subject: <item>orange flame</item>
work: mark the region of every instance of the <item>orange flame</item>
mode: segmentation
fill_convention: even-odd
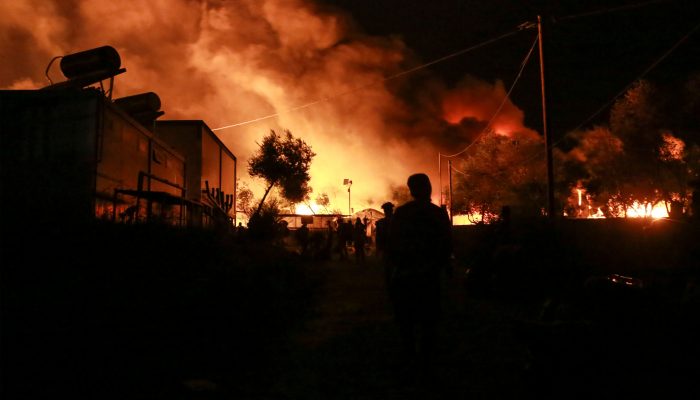
[[[627,212],[627,216],[634,218],[652,218],[656,219],[669,217],[666,207],[665,203],[661,202],[657,203],[653,205],[649,203],[644,204],[637,201],[635,201],[632,206],[628,207]]]

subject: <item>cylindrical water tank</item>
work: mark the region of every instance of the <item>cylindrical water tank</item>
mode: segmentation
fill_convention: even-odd
[[[110,46],[104,46],[64,56],[60,62],[60,67],[63,73],[69,80],[92,72],[104,70],[117,71],[121,64],[120,56],[116,50]]]
[[[114,100],[114,103],[124,111],[130,114],[150,113],[157,112],[161,106],[161,102],[158,95],[152,91],[140,94],[124,97]]]

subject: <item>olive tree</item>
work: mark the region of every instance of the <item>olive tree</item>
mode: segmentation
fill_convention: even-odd
[[[281,135],[272,130],[265,136],[259,145],[259,149],[248,162],[248,172],[251,177],[259,177],[266,181],[266,189],[253,215],[258,215],[262,209],[268,195],[273,188],[277,187],[282,198],[295,203],[304,200],[312,190],[308,185],[310,178],[309,171],[312,159],[316,155],[308,144],[299,138],[295,138],[289,130],[285,130]]]
[[[465,214],[474,222],[487,222],[499,213],[502,207],[507,205],[518,209],[520,214],[541,215],[541,210],[546,201],[545,179],[546,173],[544,162],[544,148],[541,140],[524,137],[506,137],[492,133],[481,136],[475,144],[474,150],[455,163],[453,203],[452,208],[456,214]]]

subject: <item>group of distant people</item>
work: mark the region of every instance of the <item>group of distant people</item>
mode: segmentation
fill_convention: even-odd
[[[326,222],[327,229],[325,235],[324,243],[321,249],[312,250],[313,241],[307,223],[303,222],[301,227],[296,230],[295,235],[296,240],[299,246],[301,255],[315,258],[326,259],[330,259],[332,253],[338,254],[341,260],[349,260],[349,255],[348,248],[352,246],[355,256],[355,260],[357,264],[364,264],[366,260],[366,248],[371,240],[367,235],[367,227],[369,222],[367,218],[363,220],[357,216],[354,223],[351,220],[345,221],[341,219]],[[315,233],[320,235],[320,231]]]
[[[363,264],[366,258],[365,249],[368,240],[366,235],[368,222],[365,218],[365,221],[357,217],[354,224],[350,221],[337,220],[338,227],[337,230],[338,237],[336,247],[336,252],[340,254],[340,259],[344,260],[348,259],[348,254],[347,247],[351,244],[354,250],[355,256],[355,261],[359,264]]]

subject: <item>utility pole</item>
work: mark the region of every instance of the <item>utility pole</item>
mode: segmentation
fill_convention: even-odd
[[[448,160],[449,176],[449,210],[450,222],[452,226],[453,224],[453,196],[452,175],[452,160]]]
[[[351,202],[351,189],[352,181],[350,181],[350,183],[348,186],[348,208],[349,212],[348,215],[352,215]]]
[[[438,160],[439,180],[439,205],[442,206],[443,204],[442,182],[442,178],[441,159],[441,155],[442,154],[438,153]]]
[[[348,190],[347,188],[348,194],[348,214],[349,216],[352,215],[351,202],[351,189],[352,183],[353,183],[351,179],[345,178],[342,184],[348,186]]]
[[[552,155],[552,141],[550,132],[548,130],[548,116],[546,108],[547,104],[546,96],[545,77],[544,62],[542,18],[538,14],[537,18],[538,38],[539,51],[540,71],[542,106],[543,131],[545,142],[547,181],[547,214],[550,219],[555,218],[554,195],[553,158]]]

